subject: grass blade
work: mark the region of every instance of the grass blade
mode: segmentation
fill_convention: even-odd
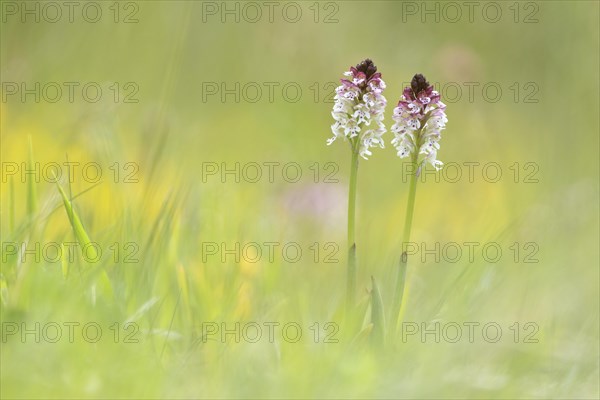
[[[15,198],[14,180],[12,176],[11,175],[10,182],[10,187],[9,192],[10,190],[9,201],[9,229],[11,233],[14,233],[15,213],[15,201],[14,196]]]
[[[34,214],[37,208],[37,197],[35,181],[35,174],[26,174],[28,186],[27,208],[28,216],[31,218]],[[29,149],[28,172],[35,171],[33,153],[33,149],[31,136],[29,136]]]
[[[390,340],[393,341],[396,334],[397,325],[399,321],[399,317],[402,305],[404,295],[406,279],[407,263],[407,253],[403,252],[401,256],[397,273],[397,278],[395,292],[394,291],[390,319]]]
[[[74,210],[71,202],[62,188],[58,183],[57,186],[63,201],[65,209],[69,218],[72,227],[77,240],[82,248],[82,252],[87,261],[98,261],[98,254],[82,224],[80,218]]]
[[[384,342],[385,332],[385,323],[384,308],[381,293],[374,277],[372,275],[371,279],[372,283],[371,298],[371,322],[373,326],[371,337],[373,343],[381,346]]]

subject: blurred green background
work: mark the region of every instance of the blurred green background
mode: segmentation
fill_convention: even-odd
[[[1,46],[2,268],[1,398],[308,398],[599,398],[599,157],[599,3],[594,1],[474,2],[474,9],[462,3],[380,1],[290,2],[202,2],[198,1],[78,2],[71,16],[64,2],[2,2]],[[449,119],[438,157],[448,165],[446,177],[454,177],[457,164],[462,175],[458,182],[429,175],[418,187],[412,240],[428,249],[457,242],[464,252],[457,262],[421,252],[410,257],[402,321],[428,327],[461,325],[463,336],[457,342],[418,333],[378,350],[356,332],[345,331],[342,319],[346,263],[346,213],[350,152],[342,141],[326,147],[331,125],[331,94],[343,71],[365,58],[373,59],[387,84],[387,127],[403,87],[416,72],[439,84]],[[386,150],[378,150],[359,166],[357,230],[361,311],[367,315],[371,275],[380,283],[384,303],[389,303],[401,245],[408,181],[386,133]],[[20,175],[29,163],[39,163],[40,172],[52,162],[63,164],[61,186],[67,191],[89,237],[104,249],[99,264],[82,260],[52,262],[34,247],[77,241],[54,182]],[[279,329],[272,341],[204,340],[202,326],[211,323],[298,323],[304,335],[296,344],[284,339]],[[299,243],[304,253],[300,262],[287,262],[279,251],[256,262],[206,255],[206,242],[225,243],[228,249],[251,242]],[[231,167],[262,164],[262,179],[255,183],[229,175],[205,175],[211,165]],[[63,337],[57,343],[6,331],[15,326],[34,330],[54,322],[63,325]],[[97,323],[103,330],[101,341],[89,343],[76,328],[73,343],[66,339],[64,322]],[[99,164],[103,177],[97,184],[76,168],[70,184],[63,165],[67,161]],[[497,343],[482,338],[481,326],[495,322],[503,331]],[[285,163],[297,163],[303,175],[296,183],[281,175]],[[480,253],[485,243],[497,243],[503,253],[494,263]],[[93,82],[103,89],[97,102],[88,101],[82,88]],[[337,343],[324,342],[327,322],[338,324]],[[136,343],[125,342],[125,322],[137,323]],[[465,322],[478,323],[472,343],[466,336]],[[34,251],[25,258],[9,246],[16,243]],[[471,261],[464,242],[479,242]],[[64,82],[77,82],[71,102]],[[277,163],[272,183],[264,163]],[[64,90],[55,103],[55,86],[53,81]],[[476,163],[472,180],[466,163]],[[335,262],[324,262],[332,248]],[[115,322],[121,335],[113,341]]]

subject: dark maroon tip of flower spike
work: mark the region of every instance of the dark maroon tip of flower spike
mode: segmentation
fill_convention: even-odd
[[[366,79],[369,80],[373,74],[377,73],[377,68],[374,64],[371,59],[365,59],[365,60],[358,64],[356,66],[357,71],[362,72],[366,75]]]
[[[411,88],[413,91],[415,96],[418,96],[419,92],[426,91],[429,87],[430,86],[425,77],[421,74],[416,74],[412,79],[411,84]]]

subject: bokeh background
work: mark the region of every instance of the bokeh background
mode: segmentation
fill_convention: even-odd
[[[476,2],[471,12],[463,3],[382,1],[274,2],[271,16],[265,2],[150,1],[78,3],[70,20],[68,7],[58,1],[61,16],[44,2],[2,2],[1,46],[2,272],[1,398],[244,398],[248,397],[325,398],[598,398],[599,394],[599,142],[599,4],[593,1]],[[374,60],[387,84],[387,126],[404,85],[418,72],[437,84],[447,104],[448,123],[438,157],[450,167],[418,184],[412,238],[423,250],[458,242],[464,253],[455,263],[452,251],[411,255],[401,321],[434,330],[437,323],[450,328],[437,344],[434,333],[387,341],[383,352],[362,335],[343,328],[342,312],[345,286],[346,212],[350,155],[347,145],[338,141],[329,147],[333,89],[345,70],[367,57]],[[386,147],[359,165],[357,227],[361,311],[368,323],[371,275],[379,282],[384,303],[389,304],[401,246],[408,181],[386,133]],[[67,192],[88,236],[103,249],[100,263],[88,263],[80,257],[54,262],[37,247],[77,241],[55,183],[42,175],[38,182],[20,172],[37,163],[41,170],[55,162],[63,166],[60,186]],[[264,337],[256,343],[202,336],[203,323],[298,323],[304,335],[294,344],[277,330],[273,343]],[[300,262],[288,262],[279,251],[256,262],[206,255],[206,242],[225,243],[228,248],[252,242],[298,243],[304,251]],[[6,332],[14,325],[34,331],[55,322],[64,328],[58,342]],[[63,322],[96,323],[104,330],[99,342],[85,341],[77,327],[71,344]],[[220,175],[222,166],[233,168],[259,162],[264,176],[257,182]],[[95,183],[78,168],[69,183],[64,161],[99,164],[103,177]],[[503,329],[497,343],[482,337],[481,326],[493,322]],[[81,88],[92,81],[103,89],[98,102],[87,101]],[[499,245],[503,255],[491,261],[480,251],[487,242]],[[295,183],[281,173],[287,162],[299,167],[303,176]],[[126,343],[123,325],[134,321],[138,343]],[[327,322],[337,324],[336,343],[324,342]],[[463,327],[461,340],[451,343],[453,323]],[[465,321],[480,324],[471,343]],[[78,82],[71,102],[64,82]],[[55,103],[53,86],[56,81],[65,90]],[[25,256],[9,246],[15,243],[32,251]],[[471,260],[465,242],[479,243]],[[265,163],[277,163],[272,183]],[[210,162],[219,167],[217,175],[205,175]],[[21,84],[35,92],[23,96]],[[114,341],[113,323],[121,335]],[[321,335],[314,341],[314,323]]]

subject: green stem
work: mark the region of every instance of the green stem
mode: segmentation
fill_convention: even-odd
[[[418,155],[416,151],[412,158],[412,160],[415,170],[410,179],[408,198],[403,235],[402,253],[399,265],[391,312],[390,325],[391,340],[393,341],[396,331],[404,292],[407,264],[406,246],[410,241],[410,237],[413,217],[416,191],[418,164],[417,165]]]
[[[358,140],[356,140],[352,147],[351,167],[349,189],[348,214],[348,260],[347,283],[347,307],[348,311],[354,306],[355,302],[356,280],[357,270],[356,255],[355,232],[355,216],[356,194],[358,163]]]
[[[417,164],[417,155],[415,154],[412,161],[415,168],[415,172],[411,176],[409,187],[408,201],[406,213],[404,230],[403,234],[404,244],[406,244],[410,241],[410,237],[413,217],[414,211],[414,206],[416,194],[417,172],[418,165]],[[403,251],[405,250],[403,247]]]

